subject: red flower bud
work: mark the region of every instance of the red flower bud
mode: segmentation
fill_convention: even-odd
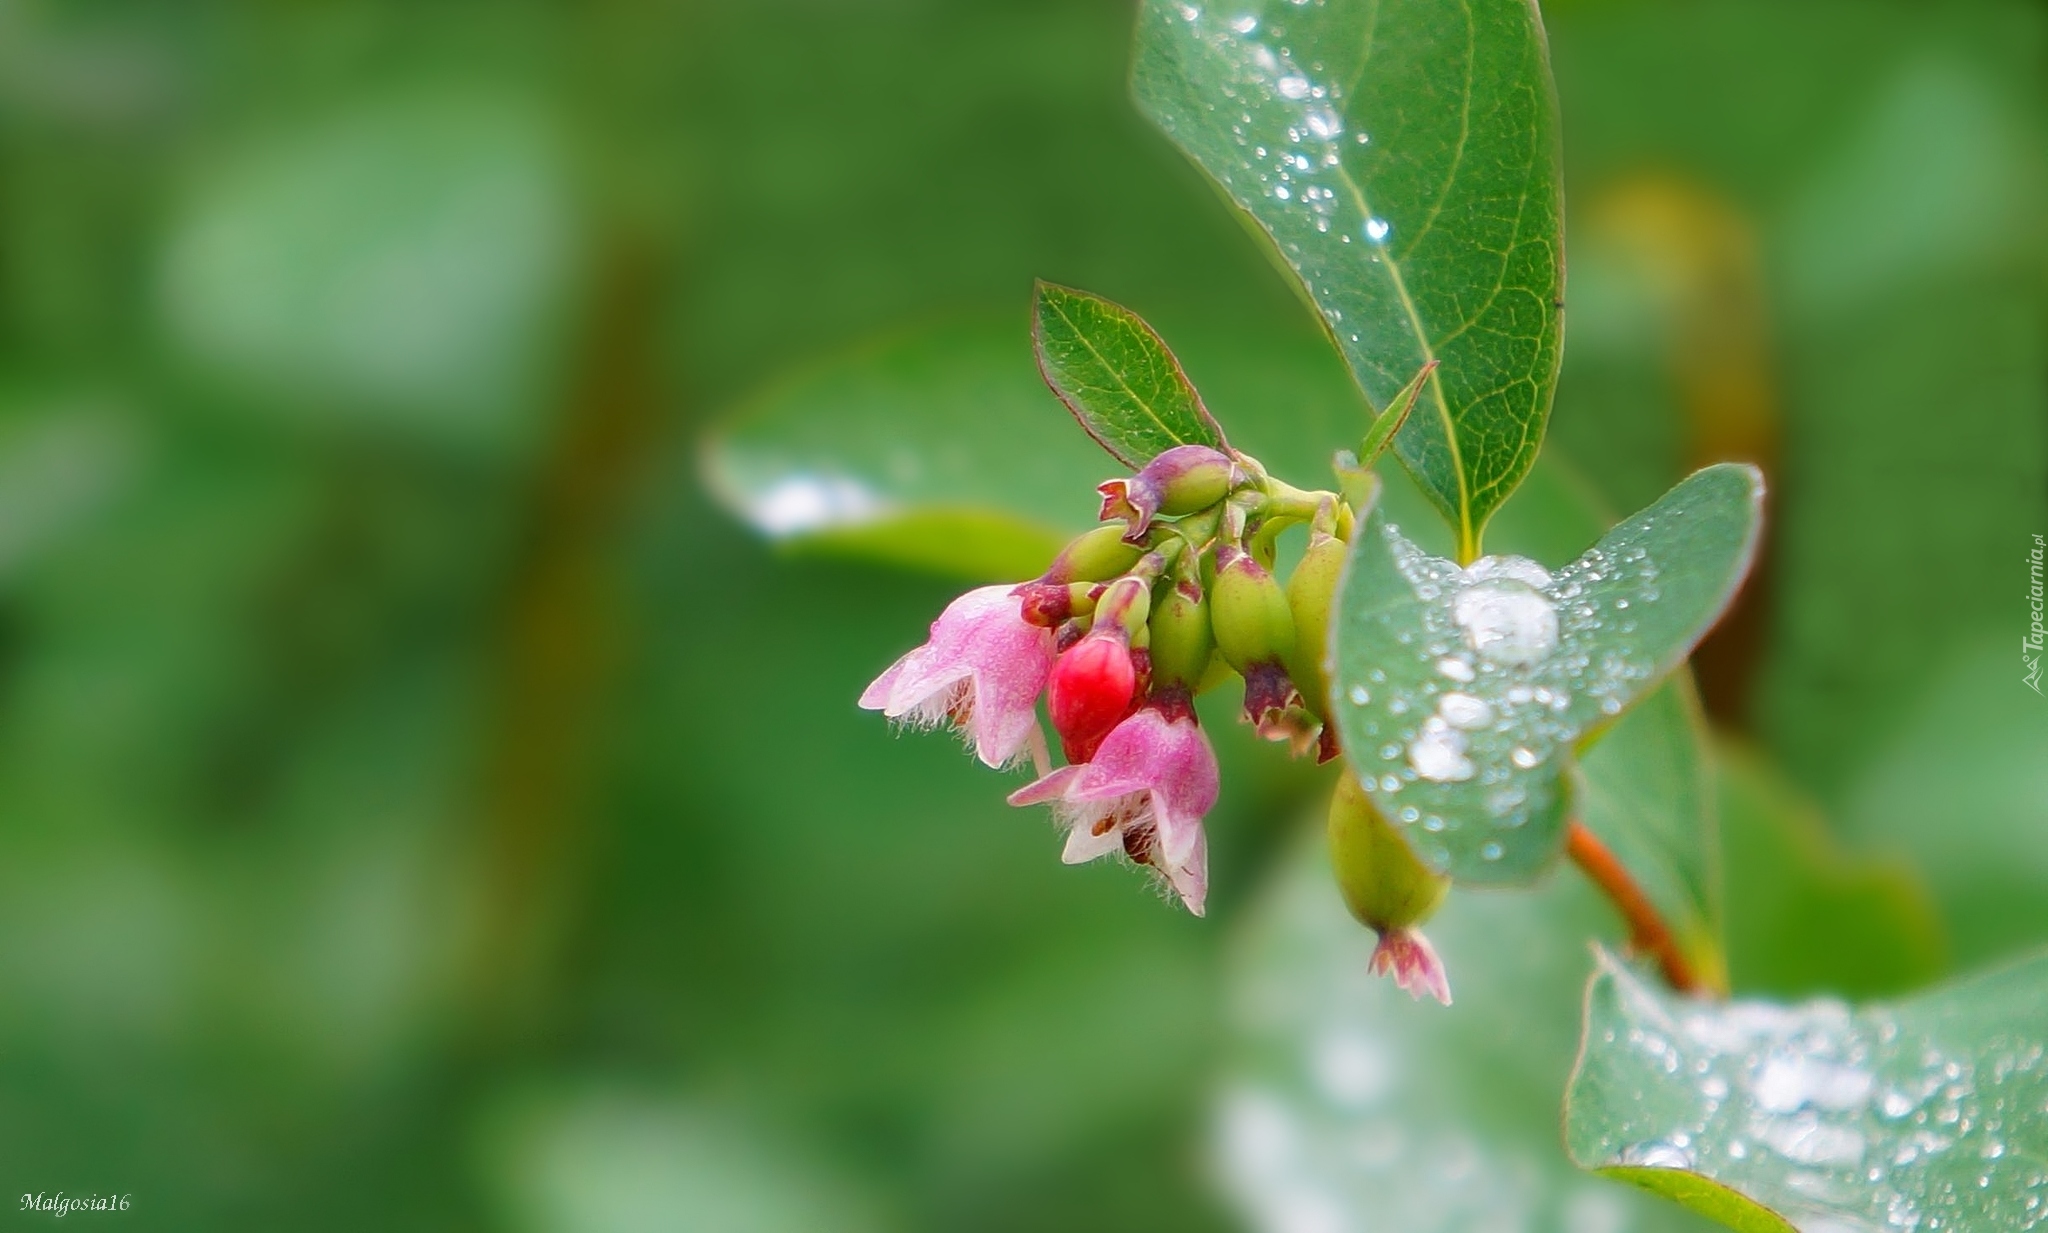
[[[1137,673],[1128,641],[1119,630],[1105,628],[1086,637],[1056,660],[1049,679],[1048,709],[1069,763],[1083,763],[1090,759],[1103,738],[1128,714],[1137,686]]]

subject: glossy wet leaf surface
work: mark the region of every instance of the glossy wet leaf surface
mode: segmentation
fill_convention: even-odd
[[[1545,45],[1535,6],[1520,0],[1338,0],[1310,5],[1281,0],[1229,5],[1191,0],[1148,0],[1140,14],[1134,88],[1139,105],[1264,230],[1295,274],[1374,407],[1382,407],[1432,357],[1443,363],[1419,407],[1396,437],[1395,450],[1458,533],[1461,555],[1473,555],[1486,520],[1526,473],[1540,446],[1560,357],[1563,262],[1556,112]]]
[[[1589,989],[1584,1050],[1567,1095],[1567,1141],[1574,1159],[1591,1169],[1623,1169],[1631,1181],[1680,1196],[1696,1192],[1691,1176],[1706,1178],[1780,1214],[1801,1230],[1964,1230],[1985,1233],[2036,1228],[2048,1214],[2048,1068],[2048,957],[2039,957],[1901,1002],[1852,1010],[1842,1002],[1710,1004],[1670,996],[1608,959]]]
[[[1098,502],[1092,487],[1119,468],[1080,431],[1036,371],[1025,323],[1012,315],[903,332],[832,357],[776,386],[718,423],[707,438],[702,466],[714,494],[755,529],[791,546],[982,580],[1026,578],[1040,571],[1064,539],[1093,525]],[[1365,423],[1337,365],[1310,340],[1204,335],[1188,353],[1223,413],[1239,410],[1249,429],[1239,442],[1290,477],[1318,484],[1330,451],[1362,432]],[[1288,409],[1285,418],[1266,415],[1275,404]]]
[[[1255,1229],[1276,1233],[1324,1229],[1369,1233],[1464,1233],[1487,1228],[1543,1233],[1674,1233],[1711,1227],[1697,1216],[1574,1169],[1558,1141],[1557,1109],[1576,1038],[1578,980],[1592,965],[1585,939],[1614,932],[1614,917],[1582,880],[1564,877],[1528,894],[1454,894],[1424,929],[1447,965],[1455,1002],[1448,1008],[1416,1001],[1367,969],[1374,936],[1348,917],[1332,885],[1319,834],[1291,855],[1240,935],[1230,969],[1232,1049],[1218,1106],[1217,1152],[1229,1193]]]
[[[1166,450],[1186,444],[1223,445],[1223,434],[1171,351],[1150,326],[1130,310],[1093,294],[1041,282],[1035,294],[1033,344],[1042,376],[1083,429],[1114,457],[1134,470]]]
[[[1403,829],[1421,859],[1464,883],[1525,881],[1557,858],[1571,807],[1566,777],[1573,750],[1584,737],[1609,725],[1677,665],[1725,607],[1748,567],[1757,533],[1762,481],[1753,468],[1723,464],[1698,472],[1554,574],[1526,557],[1485,557],[1467,569],[1421,552],[1377,513],[1355,539],[1337,605],[1331,648],[1334,714],[1344,749],[1385,814]]]

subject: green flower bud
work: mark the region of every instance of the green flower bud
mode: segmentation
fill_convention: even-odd
[[[1098,629],[1111,624],[1121,627],[1127,642],[1144,630],[1150,613],[1151,579],[1143,577],[1126,576],[1108,584],[1096,601],[1094,620]]]
[[[1285,589],[1296,633],[1295,653],[1288,661],[1289,671],[1309,710],[1327,721],[1331,713],[1326,662],[1334,592],[1348,551],[1345,542],[1319,532],[1312,534],[1305,555],[1289,579]]]
[[[1355,919],[1383,934],[1410,929],[1426,920],[1439,905],[1450,885],[1449,878],[1431,871],[1416,857],[1407,842],[1383,816],[1347,765],[1333,796],[1327,825],[1332,859],[1341,893]]]
[[[1295,627],[1286,594],[1268,570],[1240,548],[1226,543],[1216,548],[1216,571],[1211,597],[1213,629],[1217,647],[1232,666],[1242,674],[1260,665],[1288,660],[1295,648]]]
[[[1296,633],[1287,595],[1271,573],[1250,554],[1227,542],[1216,549],[1216,577],[1211,596],[1213,630],[1218,650],[1245,680],[1244,720],[1254,725],[1262,739],[1288,741],[1296,757],[1306,753],[1315,741],[1319,725],[1305,707],[1286,666],[1296,648]]]
[[[1127,543],[1123,537],[1123,529],[1116,526],[1102,526],[1083,534],[1066,545],[1041,577],[1035,581],[1039,584],[1066,584],[1080,582],[1101,582],[1124,574],[1136,565],[1145,550],[1144,546]]]
[[[1183,686],[1192,694],[1197,693],[1212,658],[1214,644],[1208,599],[1197,581],[1183,578],[1172,583],[1153,605],[1149,623],[1152,679],[1157,686]]]
[[[1097,486],[1103,498],[1099,517],[1104,520],[1121,519],[1127,523],[1126,540],[1141,542],[1156,515],[1176,516],[1194,513],[1219,503],[1244,475],[1228,455],[1207,446],[1189,444],[1171,448],[1158,455],[1130,479],[1114,479]]]

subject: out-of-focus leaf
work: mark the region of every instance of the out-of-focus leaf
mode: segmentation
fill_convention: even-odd
[[[1573,1170],[1558,1142],[1557,1109],[1576,1038],[1578,977],[1590,967],[1585,939],[1613,929],[1613,915],[1582,880],[1568,877],[1526,894],[1454,894],[1425,930],[1446,964],[1455,999],[1449,1009],[1413,1000],[1387,980],[1368,974],[1373,937],[1344,912],[1319,845],[1292,856],[1239,939],[1230,972],[1235,1052],[1225,1072],[1218,1123],[1219,1164],[1232,1197],[1259,1231],[1340,1229],[1390,1233],[1455,1233],[1498,1228],[1544,1233],[1651,1233],[1705,1228],[1699,1218]]]
[[[1569,754],[1584,737],[1605,727],[1678,665],[1727,604],[1748,566],[1758,531],[1761,479],[1753,468],[1725,465],[1704,469],[1613,530],[1556,576],[1526,558],[1487,557],[1466,570],[1417,549],[1377,512],[1354,541],[1339,595],[1330,651],[1337,726],[1347,757],[1425,862],[1462,882],[1489,884],[1526,880],[1555,860],[1562,847],[1570,804],[1566,778]]]
[[[1114,469],[1065,416],[1035,371],[1024,322],[971,320],[901,336],[833,358],[763,393],[716,427],[705,443],[702,466],[713,493],[757,530],[799,548],[911,566],[971,579],[1012,579],[1036,575],[1066,538],[1091,526],[1097,506],[1092,487]],[[1332,450],[1361,433],[1366,423],[1335,364],[1289,341],[1211,333],[1187,348],[1196,371],[1227,416],[1239,408],[1250,429],[1245,442],[1286,476],[1311,485],[1321,482]]]
[[[488,95],[393,99],[285,133],[229,162],[199,187],[170,234],[160,304],[167,331],[200,366],[243,388],[266,411],[321,419],[358,417],[432,441],[501,455],[534,444],[569,318],[577,244],[567,186],[546,125],[528,106]]]
[[[1375,407],[1385,408],[1415,372],[1433,358],[1443,365],[1395,442],[1396,452],[1456,531],[1461,559],[1475,557],[1485,522],[1529,469],[1540,445],[1560,357],[1563,254],[1555,103],[1541,24],[1535,6],[1522,0],[1342,0],[1311,6],[1274,0],[1234,7],[1175,0],[1147,0],[1140,13],[1134,86],[1139,105],[1270,236]]]
[[[2028,609],[2021,603],[2027,557],[2014,551],[2007,568],[2013,579],[2012,630],[1940,658],[1928,669],[1935,683],[1905,700],[1906,716],[1898,729],[1868,753],[1868,769],[1849,786],[1841,813],[1844,834],[1861,844],[1905,853],[1924,874],[1941,907],[1959,963],[1979,962],[2048,939],[2048,757],[2048,704],[2021,681],[2026,669],[2018,649]]]
[[[1048,394],[1035,372],[1024,322],[1003,324],[964,323],[912,334],[827,361],[771,390],[714,429],[701,457],[709,485],[725,504],[770,538],[873,559],[919,562],[972,578],[1021,578],[1036,575],[1068,536],[1087,528],[1092,517],[1092,486],[1109,467]]]
[[[1798,487],[1787,487],[1778,542],[1773,625],[1758,690],[1757,727],[1791,772],[1851,828],[1858,777],[1885,775],[1896,732],[1921,725],[1912,710],[1930,692],[1950,689],[1942,670],[1981,639],[2015,640],[2014,612],[2032,534],[2048,530],[2048,335],[2043,329],[2048,164],[2033,61],[1955,56],[1956,35],[1923,27],[1915,17],[1909,53],[1895,53],[1859,95],[1863,105],[1814,155],[1774,245],[1783,274],[1789,457],[1797,460]],[[2010,739],[1989,717],[1954,733],[1960,748]],[[1918,821],[1929,836],[1989,821],[1949,805],[1940,828]],[[1959,958],[1981,955],[1958,920]],[[1956,408],[1931,428],[1927,407]],[[2037,939],[2045,917],[2029,910]]]
[[[0,422],[0,577],[11,573],[43,551],[113,495],[131,475],[138,446],[134,427],[110,407],[89,399],[77,399]]]
[[[1222,446],[1224,435],[1176,359],[1154,330],[1133,312],[1102,297],[1040,281],[1035,290],[1033,341],[1040,373],[1082,428],[1116,459],[1135,470],[1166,449],[1188,444]]]
[[[1713,802],[1713,773],[1706,741],[1706,724],[1689,674],[1680,673],[1656,689],[1592,746],[1580,760],[1576,802],[1578,819],[1613,852],[1662,915],[1704,984],[1725,989],[1727,960],[1723,942],[1722,861]]]
[[[1815,809],[1754,750],[1724,741],[1716,750],[1715,798],[1720,816],[1729,911],[1725,914],[1732,985],[1740,992],[1783,997],[1828,993],[1851,998],[1896,995],[1941,976],[1946,967],[1946,930],[1915,868],[1896,858],[1854,856],[1840,847]]]
[[[1703,1210],[1729,1204],[1729,1195],[1700,1187],[1703,1178],[1776,1215],[1749,1210],[1730,1224],[1741,1230],[1899,1228],[1949,1228],[1984,1233],[2035,1228],[2043,1216],[2048,1124],[2039,1114],[2048,1095],[2048,959],[2036,958],[1898,1004],[1854,1010],[1839,1002],[1709,1004],[1666,995],[1607,957],[1588,991],[1584,1045],[1567,1094],[1566,1138],[1575,1161]]]
[[[479,1129],[488,1182],[507,1226],[523,1233],[679,1233],[714,1229],[742,1233],[800,1233],[821,1229],[861,1231],[886,1227],[873,1200],[794,1144],[719,1108],[588,1085],[582,1088],[503,1101]]]

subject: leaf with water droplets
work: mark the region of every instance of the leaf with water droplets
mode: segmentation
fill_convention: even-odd
[[[1528,471],[1542,440],[1560,357],[1563,256],[1556,108],[1541,20],[1529,0],[1261,0],[1226,7],[1202,0],[1146,0],[1139,21],[1133,88],[1139,105],[1263,230],[1296,276],[1372,405],[1383,409],[1424,362],[1441,361],[1424,401],[1394,440],[1396,452],[1458,534],[1461,557],[1475,556],[1483,526]]]
[[[1033,340],[1041,375],[1089,435],[1120,461],[1135,470],[1163,451],[1191,443],[1221,448],[1225,438],[1176,359],[1153,329],[1132,311],[1088,293],[1040,281],[1035,294]]]
[[[1738,1229],[1883,1230],[2033,1230],[2048,1218],[2048,956],[2041,956],[1901,1002],[1853,1010],[1842,1002],[1709,1004],[1663,993],[1605,955],[1587,993],[1584,1042],[1566,1097],[1566,1142],[1575,1161],[1705,1212],[1708,1201],[1736,1205],[1750,1222],[1729,1221]]]
[[[1423,861],[1464,883],[1523,882],[1551,864],[1561,851],[1574,797],[1584,794],[1572,756],[1675,668],[1729,603],[1754,553],[1763,487],[1755,468],[1723,464],[1694,474],[1555,574],[1527,557],[1486,557],[1465,568],[1417,549],[1377,512],[1355,538],[1337,598],[1329,651],[1338,734],[1347,757],[1387,817],[1400,827]]]
[[[1334,891],[1318,827],[1315,837],[1279,862],[1276,879],[1242,921],[1225,974],[1232,1010],[1217,1116],[1217,1157],[1226,1191],[1252,1228],[1272,1233],[1310,1229],[1398,1230],[1402,1233],[1466,1233],[1487,1228],[1543,1233],[1677,1233],[1708,1228],[1697,1216],[1574,1169],[1558,1140],[1557,1113],[1577,1036],[1589,936],[1615,936],[1616,917],[1588,883],[1562,878],[1524,895],[1453,895],[1425,929],[1448,969],[1456,1000],[1451,1010],[1415,1001],[1368,967],[1374,936],[1350,918]]]

